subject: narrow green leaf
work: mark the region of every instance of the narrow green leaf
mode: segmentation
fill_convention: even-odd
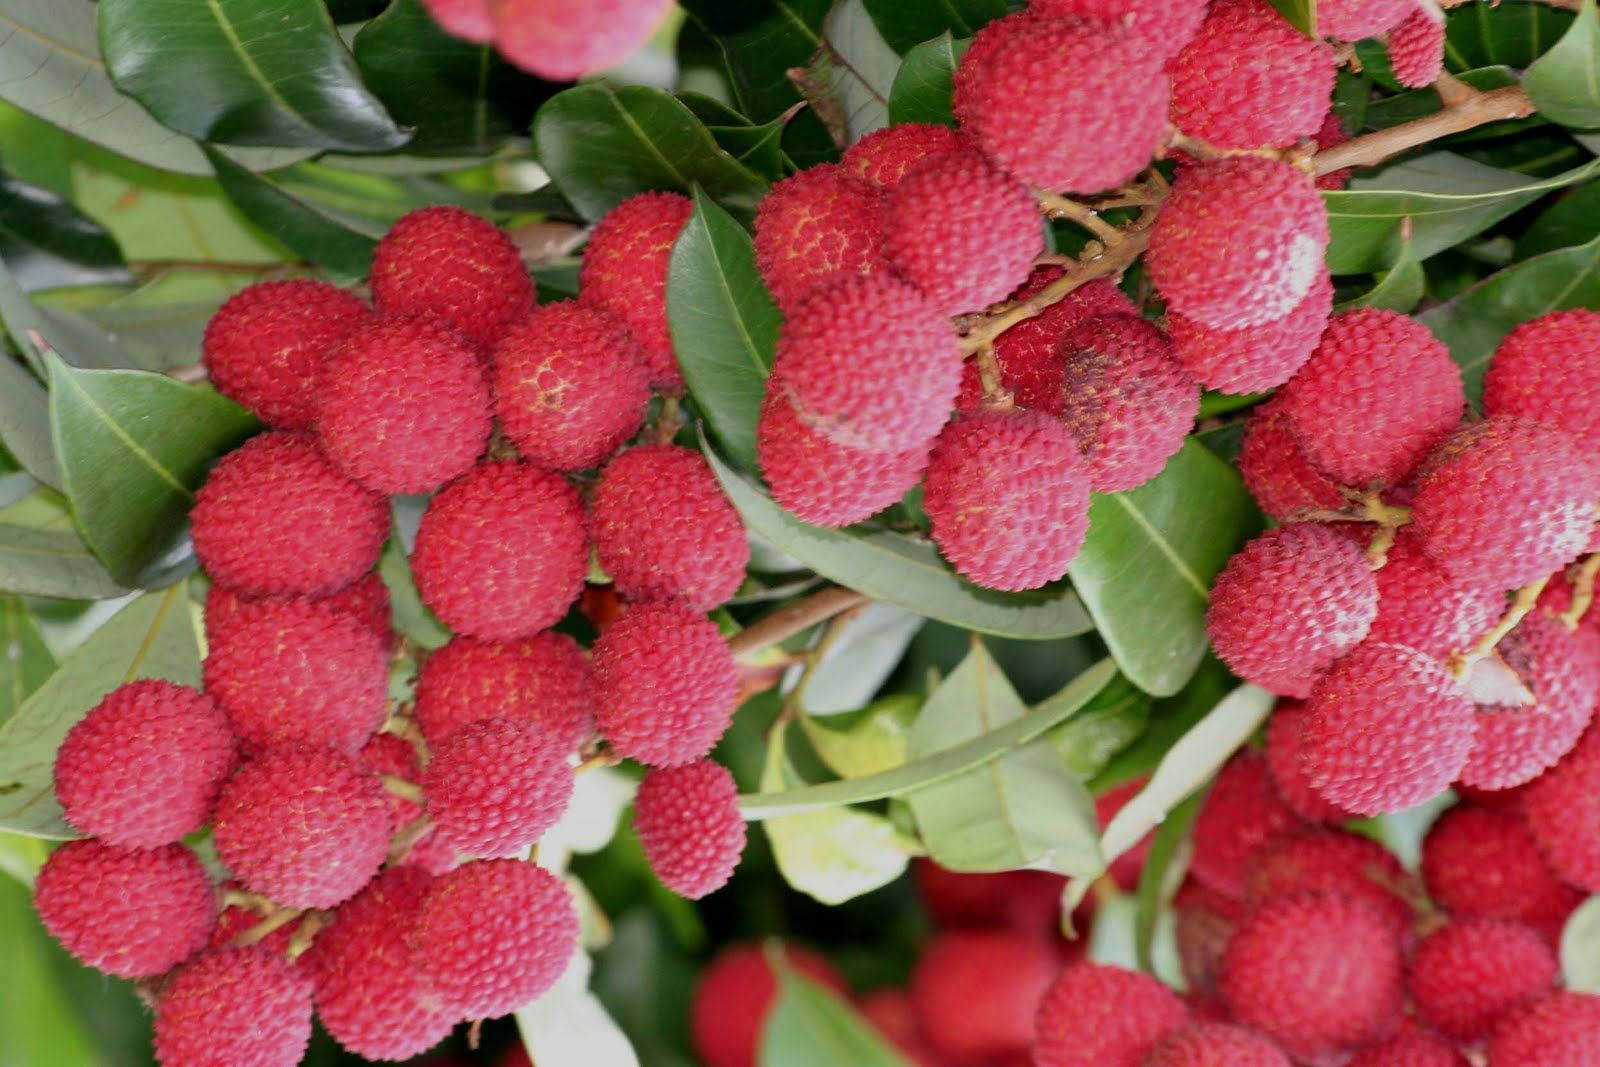
[[[1594,0],[1585,0],[1579,5],[1576,19],[1559,41],[1529,67],[1523,79],[1523,86],[1543,117],[1565,126],[1587,129],[1600,128],[1600,9]]]
[[[829,768],[844,778],[858,778],[899,767],[907,761],[910,729],[921,703],[919,698],[911,694],[894,694],[885,697],[855,712],[823,716],[801,715],[798,720],[809,742]]]
[[[65,498],[42,486],[0,509],[0,592],[76,600],[108,599],[127,594],[130,590],[116,581],[96,558],[78,534]]]
[[[1178,804],[1162,822],[1153,835],[1140,875],[1136,897],[1135,928],[1135,945],[1139,967],[1149,973],[1154,973],[1153,947],[1159,913],[1169,905],[1179,886],[1187,863],[1184,854],[1190,831],[1203,803],[1204,793],[1196,792]]]
[[[24,291],[70,286],[123,283],[131,280],[118,247],[106,230],[56,193],[0,173],[0,255]]]
[[[1149,774],[1177,741],[1200,721],[1237,686],[1237,681],[1214,655],[1207,655],[1193,677],[1180,693],[1152,701],[1148,726],[1135,742],[1111,758],[1089,781],[1089,789],[1096,795]]]
[[[59,488],[62,483],[62,475],[51,442],[47,390],[22,365],[7,353],[0,352],[0,442],[30,475],[44,484]]]
[[[942,0],[938,3],[908,3],[903,0],[865,0],[865,6],[888,44],[908,58],[919,46],[941,35],[969,38],[989,22],[1006,15],[1010,10],[1005,0]]]
[[[1594,181],[1571,190],[1558,198],[1532,221],[1517,240],[1515,259],[1526,259],[1543,253],[1586,243],[1600,236],[1600,181]]]
[[[1151,698],[1125,678],[1118,676],[1080,711],[1045,735],[1047,739],[1065,761],[1075,776],[1086,782],[1102,770],[1112,758],[1124,750],[1144,732],[1151,715]]]
[[[889,108],[890,121],[896,124],[915,122],[949,125],[955,124],[951,106],[954,72],[970,43],[970,38],[954,39],[948,31],[934,39],[918,44],[907,52],[892,85]]]
[[[0,873],[7,875],[31,889],[34,885],[37,874],[49,855],[50,847],[43,839],[16,834],[0,832]]]
[[[886,43],[861,0],[837,0],[824,21],[825,46],[818,51],[808,71],[807,95],[835,136],[849,143],[889,123],[889,98],[901,57]]]
[[[838,995],[785,966],[780,968],[778,995],[763,1025],[757,1067],[815,1067],[819,1064],[849,1065],[853,1067],[910,1067],[909,1063],[867,1022]]]
[[[17,596],[0,597],[0,725],[10,719],[27,699],[54,671],[56,662],[26,604]]]
[[[384,548],[379,565],[379,574],[390,594],[393,625],[396,631],[424,649],[431,650],[441,647],[450,640],[450,631],[437,620],[422,602],[413,578],[405,552],[397,536],[389,539]]]
[[[1269,0],[1285,19],[1308,36],[1317,37],[1316,28],[1317,18],[1316,14],[1317,0]]]
[[[805,67],[821,45],[822,23],[832,5],[831,0],[773,0],[769,3],[752,3],[748,0],[686,0],[681,4],[690,19],[679,45],[693,47],[703,38],[702,50],[712,53],[725,69],[737,109],[760,123],[777,117],[801,99],[788,71]],[[808,121],[804,114],[796,117],[796,122]]]
[[[1591,897],[1568,917],[1563,929],[1560,942],[1560,957],[1563,981],[1568,989],[1578,993],[1600,994],[1600,894]]]
[[[364,279],[370,272],[376,238],[353,228],[314,205],[290,194],[271,181],[249,171],[208,148],[207,154],[215,169],[222,189],[245,216],[266,233],[270,234],[299,256],[348,279]]]
[[[1414,257],[1412,241],[1403,240],[1399,257],[1389,269],[1379,275],[1375,285],[1365,293],[1341,305],[1339,310],[1355,307],[1370,307],[1408,314],[1422,301],[1426,292],[1426,277],[1421,263]]]
[[[220,304],[220,299],[149,304],[130,299],[83,309],[84,318],[112,337],[136,369],[162,372],[193,366],[201,361],[203,331]]]

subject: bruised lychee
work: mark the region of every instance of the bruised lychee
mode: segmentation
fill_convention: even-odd
[[[1173,311],[1214,329],[1234,329],[1269,322],[1290,314],[1325,273],[1323,258],[1329,235],[1326,212],[1317,191],[1306,176],[1285,162],[1255,157],[1236,157],[1188,166],[1179,175],[1152,231],[1146,261],[1150,276]]]
[[[730,772],[711,760],[700,760],[680,766],[650,769],[641,781],[635,800],[634,823],[650,867],[665,886],[688,899],[700,899],[726,884],[739,860],[747,836],[738,805],[738,789]]]
[[[1418,1017],[1442,1033],[1459,1041],[1474,1041],[1485,1036],[1496,1021],[1514,1007],[1548,989],[1556,980],[1558,968],[1554,952],[1531,927],[1505,920],[1467,917],[1453,920],[1419,941],[1408,967],[1408,988]]]
[[[442,842],[457,852],[486,858],[516,855],[539,838],[564,813],[573,790],[573,774],[566,760],[567,748],[527,719],[487,718],[461,727],[433,752],[422,781],[427,811]]]
[[[1187,43],[1199,29],[1206,12],[1206,0],[1146,0],[1132,5],[1123,0],[1031,0],[1027,10],[1034,15],[1047,18],[1064,18],[1074,16],[1105,22],[1124,29],[1138,42],[1138,46],[1160,61],[1168,59]]]
[[[310,1039],[312,1027],[312,983],[307,975],[260,946],[213,949],[177,970],[161,987],[156,1003],[153,1029],[155,1055],[164,1066],[226,1064],[230,1067],[293,1067],[301,1062]]]
[[[1171,1032],[1153,1047],[1140,1067],[1289,1067],[1289,1060],[1267,1039],[1243,1027],[1222,1023],[1203,1023],[1198,1025]]]
[[[1319,271],[1307,293],[1285,315],[1262,323],[1231,329],[1216,329],[1174,311],[1167,320],[1174,357],[1207,388],[1231,394],[1258,392],[1281,386],[1310,358],[1331,314],[1334,288],[1326,271]]]
[[[700,974],[691,1002],[689,1024],[691,1045],[704,1067],[755,1067],[758,1046],[766,1019],[777,997],[778,987],[771,961],[775,957],[800,976],[840,994],[845,990],[845,982],[824,957],[800,945],[769,943],[764,945],[738,944],[722,949]]]
[[[341,590],[325,597],[310,598],[358,620],[379,639],[386,651],[392,651],[396,638],[391,622],[392,607],[387,587],[378,572],[370,572]],[[206,591],[204,619],[208,640],[215,640],[217,635],[236,618],[248,615],[243,609],[265,600],[277,602],[297,598],[283,597],[253,598],[243,597],[221,585],[214,584]]]
[[[1405,645],[1439,659],[1470,649],[1495,624],[1504,609],[1503,590],[1453,578],[1424,553],[1412,532],[1402,527],[1393,546],[1388,550],[1386,563],[1377,573],[1378,613],[1369,635],[1371,639]]]
[[[332,594],[374,567],[389,531],[390,517],[386,501],[347,476],[326,458],[308,435],[269,433],[256,437],[218,462],[197,494],[189,516],[196,556],[211,579],[246,596]]]
[[[1600,996],[1563,990],[1553,991],[1514,1011],[1497,1024],[1487,1045],[1490,1067],[1586,1067],[1600,1061]]]
[[[1089,475],[1076,441],[1064,423],[1042,412],[1015,407],[958,417],[939,435],[924,480],[924,508],[930,519],[932,536],[943,554],[963,576],[983,587],[1008,590],[1034,589],[1062,577],[1081,548],[1088,529]]]
[[[422,5],[442,29],[454,36],[478,44],[487,44],[491,42],[492,26],[489,11],[489,0],[422,0]]]
[[[1316,10],[1318,35],[1342,41],[1356,41],[1383,33],[1403,20],[1419,6],[1415,0],[1320,0]]]
[[[567,81],[617,65],[646,43],[671,8],[670,0],[599,0],[595,3],[577,4],[544,0],[488,0],[495,47],[509,62],[544,79]]]
[[[1165,1034],[1188,1025],[1188,1011],[1176,994],[1147,974],[1084,961],[1069,968],[1056,979],[1039,1003],[1033,1048],[1036,1067],[1080,1067],[1091,1063],[1105,1067],[1140,1067],[1147,1053]]]
[[[923,123],[901,123],[868,133],[844,152],[840,162],[841,169],[846,173],[866,181],[886,191],[894,189],[911,168],[926,159],[959,151],[964,147],[959,135],[948,126]]]
[[[1272,780],[1285,804],[1301,818],[1311,822],[1324,823],[1342,822],[1350,817],[1350,813],[1324,799],[1311,785],[1301,758],[1306,711],[1303,701],[1287,699],[1279,701],[1267,724],[1265,758]]]
[[[1265,844],[1295,826],[1295,815],[1278,796],[1271,781],[1262,755],[1248,748],[1234,755],[1217,775],[1194,827],[1194,851],[1190,869],[1194,878],[1209,889],[1234,899],[1244,898],[1251,859]]]
[[[1308,828],[1281,836],[1262,847],[1252,858],[1246,884],[1245,899],[1253,908],[1270,899],[1305,890],[1333,891],[1363,902],[1391,921],[1397,934],[1408,935],[1413,925],[1413,901],[1417,895],[1412,882],[1397,858],[1383,846],[1369,838],[1345,831]]]
[[[432,315],[455,329],[486,351],[510,325],[527,313],[534,305],[534,285],[514,244],[496,225],[464,209],[445,205],[436,205],[412,211],[397,221],[376,247],[370,280],[375,306],[384,315]]]
[[[202,342],[202,356],[209,380],[222,394],[240,403],[276,429],[307,430],[315,419],[317,374],[328,355],[346,336],[371,320],[372,312],[358,297],[325,282],[307,279],[262,282],[247,287],[226,300],[208,322]]]
[[[210,696],[167,681],[148,679],[126,683],[111,692],[71,728],[57,750],[54,767],[55,794],[72,827],[110,844],[134,848],[150,848],[175,842],[207,823],[218,791],[235,764],[235,740],[227,719]]]
[[[1455,916],[1479,916],[1516,920],[1543,927],[1563,920],[1583,899],[1577,890],[1563,884],[1546,865],[1521,814],[1460,805],[1445,812],[1430,828],[1423,841],[1420,869],[1429,897],[1441,908]]]
[[[754,222],[754,245],[758,270],[780,308],[788,313],[822,283],[845,277],[881,273],[886,266],[883,256],[883,193],[877,186],[850,174],[832,163],[808,168],[777,183],[759,204]]]
[[[1541,854],[1559,878],[1588,892],[1600,892],[1600,805],[1600,727],[1591,727],[1574,749],[1553,768],[1531,783],[1523,794],[1522,809]]]
[[[594,226],[584,252],[579,275],[580,301],[602,308],[626,324],[638,344],[653,387],[667,389],[682,388],[683,378],[674,353],[667,315],[666,285],[673,246],[693,211],[691,202],[680,194],[649,191],[630,198],[611,210]]]
[[[1213,584],[1206,626],[1216,653],[1238,676],[1282,695],[1306,697],[1317,675],[1365,637],[1378,609],[1377,584],[1364,553],[1352,541],[1328,527],[1312,523],[1297,523],[1259,535],[1233,556]]]
[[[483,462],[436,493],[422,516],[410,562],[422,600],[455,632],[487,640],[511,640],[533,634],[556,623],[578,597],[587,568],[588,546],[582,505],[575,491],[558,475],[523,462]]]
[[[471,722],[491,716],[535,721],[546,734],[569,750],[575,748],[593,727],[593,678],[585,653],[569,635],[547,632],[500,644],[459,636],[429,655],[419,668],[414,711],[427,743],[440,746],[455,730]]]
[[[1484,380],[1484,409],[1487,414],[1523,416],[1562,429],[1587,442],[1591,448],[1600,446],[1600,396],[1596,396],[1594,382],[1600,374],[1600,312],[1582,309],[1551,312],[1515,327],[1499,344]]]
[[[641,427],[649,400],[649,377],[643,353],[622,321],[605,310],[570,301],[544,305],[508,330],[493,350],[493,385],[501,428],[528,461],[554,470],[578,470],[598,466]]]
[[[1392,72],[1401,85],[1412,88],[1423,88],[1438,80],[1443,71],[1446,43],[1445,25],[1437,16],[1419,4],[1410,3],[1411,13],[1391,28],[1385,38]]]
[[[1470,1067],[1469,1063],[1449,1042],[1434,1034],[1418,1029],[1403,1032],[1383,1041],[1363,1047],[1347,1062],[1346,1067]]]
[[[1031,1043],[1037,1006],[1059,969],[1056,953],[1047,942],[1020,932],[967,930],[941,932],[923,946],[911,977],[911,996],[931,1045],[945,1056],[962,1061],[1024,1052]]]
[[[177,843],[149,850],[116,847],[91,840],[78,840],[55,849],[37,875],[34,904],[44,926],[74,958],[107,974],[127,979],[160,975],[204,946],[217,919],[217,902],[209,877],[194,852]]]
[[[1342,509],[1348,503],[1338,484],[1310,463],[1290,429],[1281,401],[1275,398],[1252,411],[1246,421],[1238,461],[1241,477],[1262,511],[1280,522],[1295,522],[1313,511]]]

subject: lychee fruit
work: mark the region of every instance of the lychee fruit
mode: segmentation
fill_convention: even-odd
[[[422,780],[427,812],[441,841],[458,852],[486,858],[517,855],[544,834],[564,813],[573,791],[574,776],[566,760],[568,748],[527,719],[487,718],[456,729],[433,753]]]
[[[738,699],[738,672],[727,641],[711,621],[681,603],[642,603],[626,605],[593,645],[598,728],[619,754],[653,766],[674,766],[692,762],[706,755],[729,725]]]
[[[1497,1024],[1487,1044],[1489,1067],[1581,1067],[1600,1062],[1600,996],[1558,989],[1514,1011]]]
[[[459,636],[429,655],[419,668],[414,707],[415,717],[429,745],[440,746],[458,729],[479,719],[496,717],[535,721],[544,733],[570,751],[593,729],[594,694],[592,673],[585,653],[571,637],[551,631],[527,638],[498,644]]]
[[[1217,1007],[1222,1017],[1227,1015],[1216,1001],[1216,975],[1224,951],[1246,909],[1241,901],[1213,891],[1197,880],[1187,879],[1173,898],[1174,937],[1185,984],[1191,996],[1203,998]]]
[[[1414,0],[1320,0],[1316,10],[1318,35],[1342,41],[1357,41],[1380,34],[1404,20],[1417,6]]]
[[[963,930],[938,933],[921,949],[909,983],[913,1001],[930,1043],[948,1058],[964,1061],[1025,1051],[1031,1043],[1038,1004],[1060,969],[1055,952],[1048,943],[1022,932]]]
[[[1043,412],[1014,408],[982,411],[957,418],[938,436],[924,480],[924,508],[931,522],[931,535],[942,553],[964,577],[983,587],[1013,591],[1036,588],[1061,578],[1082,547],[1088,528],[1090,476],[1076,440],[1065,423]]]
[[[308,976],[262,946],[215,948],[179,969],[159,990],[154,1019],[154,1047],[157,1058],[165,1066],[226,1064],[235,1067],[295,1067],[303,1058],[312,1032],[312,983]]]
[[[1600,408],[1592,383],[1600,368],[1600,312],[1583,309],[1550,312],[1520,325],[1509,332],[1496,350],[1484,380],[1484,409],[1487,414],[1519,416],[1552,425],[1586,441],[1591,448],[1600,447]]]
[[[509,329],[494,348],[492,357],[495,400],[501,428],[527,461],[556,470],[580,470],[598,466],[642,426],[650,394],[645,356],[622,321],[607,311],[570,300],[542,306]]]
[[[421,598],[454,632],[488,640],[511,640],[532,635],[560,621],[580,593],[588,562],[588,545],[583,508],[575,490],[557,474],[517,461],[486,461],[446,486],[431,499],[422,517],[410,562]]]
[[[1296,522],[1316,510],[1339,510],[1349,504],[1338,484],[1310,463],[1291,430],[1281,402],[1276,397],[1251,411],[1246,420],[1238,460],[1239,469],[1246,486],[1263,512],[1282,523]]]
[[[1408,1],[1411,13],[1388,30],[1386,41],[1391,71],[1401,85],[1411,88],[1423,88],[1435,82],[1443,71],[1446,46],[1445,26],[1435,15],[1420,5]]]
[[[652,385],[662,389],[680,389],[684,383],[673,348],[667,313],[666,288],[672,249],[694,209],[688,197],[668,192],[645,192],[620,203],[597,222],[584,249],[579,275],[580,300],[605,310],[625,324],[637,342]]]
[[[834,164],[820,164],[799,172],[775,184],[759,204],[754,222],[754,246],[757,268],[778,306],[787,314],[823,283],[841,278],[880,273],[885,270],[882,189]]]
[[[1123,29],[1156,59],[1163,61],[1175,54],[1198,30],[1206,14],[1206,0],[1147,0],[1131,5],[1122,0],[1030,0],[1028,13],[1045,18],[1065,18],[1075,16],[1104,22]]]
[[[1314,138],[1316,149],[1319,153],[1344,143],[1350,138],[1338,113],[1330,108]],[[1314,181],[1318,189],[1329,191],[1336,191],[1344,189],[1348,183],[1352,171],[1350,167],[1344,167],[1319,175]]]
[[[370,281],[376,308],[383,315],[433,315],[487,351],[510,326],[533,309],[536,287],[511,239],[491,222],[463,209],[445,204],[416,209],[399,219],[376,246]]]
[[[1045,938],[1060,929],[1061,898],[1066,882],[1061,875],[1039,870],[1021,870],[987,873],[951,871],[926,858],[918,858],[911,863],[912,882],[925,909],[938,927],[977,928],[1011,928]]]
[[[1144,973],[1084,961],[1061,972],[1041,999],[1036,1017],[1033,1053],[1037,1067],[1081,1067],[1092,1063],[1108,1067],[1140,1067],[1152,1047],[1166,1034],[1189,1025],[1188,1009],[1173,991]]]
[[[1375,573],[1379,592],[1378,613],[1369,632],[1370,639],[1405,645],[1442,660],[1469,649],[1492,628],[1505,608],[1503,590],[1451,577],[1423,551],[1414,535],[1402,526],[1382,568]]]
[[[691,1045],[704,1067],[755,1067],[758,1045],[767,1016],[777,998],[778,986],[770,959],[778,956],[791,971],[837,993],[845,992],[845,981],[824,957],[799,944],[736,944],[722,949],[701,973],[692,996],[689,1020]]]
[[[301,924],[300,918],[278,925],[274,905],[263,900],[258,907],[252,902],[224,903],[207,943],[208,948],[229,947],[242,937],[249,935],[271,917],[273,928],[265,937],[252,936],[252,941],[278,956],[287,955]],[[229,879],[218,887],[225,895],[244,892],[243,884]]]
[[[928,1043],[909,992],[903,989],[882,988],[863,995],[857,1005],[861,1015],[915,1067],[940,1067],[943,1061],[939,1055]]]
[[[592,4],[553,3],[549,0],[488,0],[495,47],[506,59],[522,69],[545,79],[567,81],[614,66],[645,44],[672,6],[669,0],[605,0]]]
[[[1522,797],[1522,810],[1537,847],[1553,871],[1565,882],[1591,893],[1600,891],[1600,794],[1600,727],[1591,727],[1581,740],[1557,765],[1530,783]]]
[[[635,799],[634,823],[650,867],[665,886],[684,897],[698,900],[726,884],[738,863],[746,840],[746,829],[738,807],[738,790],[730,771],[711,760],[700,760],[679,766],[649,769],[641,781]]]
[[[866,181],[886,191],[894,189],[909,170],[926,159],[963,150],[965,146],[959,135],[949,126],[924,123],[902,123],[869,132],[844,152],[839,165],[845,173]]]
[[[188,518],[197,558],[211,579],[246,596],[332,594],[373,568],[391,524],[386,499],[357,483],[327,459],[308,435],[268,432],[254,438],[218,462],[197,494]]]
[[[391,622],[392,608],[389,592],[378,572],[369,573],[335,593],[323,597],[311,598],[331,608],[354,617],[376,636],[387,651],[392,651],[396,638]],[[247,598],[221,585],[212,584],[205,595],[204,618],[208,639],[212,639],[235,618],[244,614],[243,609],[265,600],[277,602],[297,598],[285,597]]]
[[[74,958],[107,974],[128,979],[159,976],[206,945],[217,918],[217,900],[209,877],[196,855],[184,845],[172,844],[149,850],[124,848],[90,840],[68,841],[52,853],[37,875],[34,904],[44,926]]]
[[[1282,385],[1311,357],[1333,310],[1333,286],[1327,272],[1319,270],[1309,290],[1286,314],[1268,321],[1231,329],[1217,329],[1175,311],[1166,318],[1174,356],[1206,388],[1235,395],[1263,391]]]
[[[1289,1060],[1269,1040],[1246,1028],[1223,1023],[1203,1023],[1167,1034],[1151,1050],[1140,1067],[1289,1067]]]
[[[1244,898],[1253,907],[1267,900],[1304,890],[1333,891],[1363,902],[1391,921],[1398,935],[1409,935],[1413,925],[1413,901],[1420,895],[1397,858],[1377,842],[1357,834],[1338,830],[1306,829],[1281,836],[1262,847],[1251,860]]]
[[[328,283],[309,279],[254,283],[230,297],[208,321],[202,341],[202,357],[209,379],[219,392],[247,408],[272,427],[288,430],[307,430],[315,419],[316,384],[320,369],[330,352],[349,334],[372,320],[372,312],[361,299]]]
[[[1345,1067],[1470,1067],[1469,1063],[1453,1045],[1439,1036],[1423,1030],[1408,1030],[1381,1042],[1369,1045],[1357,1051],[1347,1063]]]
[[[1408,989],[1418,1017],[1447,1036],[1465,1043],[1484,1037],[1498,1019],[1519,1004],[1550,988],[1559,973],[1555,953],[1531,927],[1501,919],[1465,917],[1452,920],[1420,940],[1408,965]]]
[[[1236,900],[1244,897],[1251,859],[1266,843],[1295,826],[1296,816],[1281,800],[1270,779],[1263,756],[1247,748],[1234,755],[1217,775],[1194,826],[1194,853],[1190,868],[1192,876],[1206,887]]]
[[[1301,758],[1304,731],[1307,715],[1304,702],[1285,698],[1279,701],[1267,724],[1264,756],[1272,780],[1285,804],[1299,817],[1313,823],[1336,823],[1350,819],[1350,813],[1323,798],[1311,785]]]
[[[1557,879],[1540,854],[1530,830],[1520,814],[1458,804],[1440,816],[1424,836],[1420,869],[1429,897],[1441,908],[1455,916],[1478,916],[1516,920],[1543,928],[1561,921],[1582,901],[1581,893]]]
[[[489,44],[492,36],[492,25],[489,13],[489,0],[422,0],[422,5],[441,28],[453,36],[478,44]]]

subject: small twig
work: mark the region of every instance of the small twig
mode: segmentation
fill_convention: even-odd
[[[385,774],[380,776],[383,786],[390,794],[421,805],[424,801],[424,793],[420,786],[410,781],[395,775]]]
[[[234,946],[243,947],[257,944],[278,930],[301,918],[304,913],[297,909],[282,908],[276,911],[237,936],[232,942]]]
[[[830,621],[812,648],[804,655],[801,673],[794,686],[785,699],[773,727],[791,721],[800,710],[803,696],[812,679],[832,646],[841,636],[845,628],[867,605],[861,604],[842,612]]]
[[[1047,217],[1067,219],[1089,231],[1107,248],[1123,241],[1123,230],[1099,217],[1097,209],[1063,196],[1046,192],[1036,192],[1035,196],[1041,209]]]
[[[1511,603],[1498,622],[1473,648],[1463,653],[1458,653],[1450,658],[1449,667],[1457,679],[1465,679],[1475,664],[1491,654],[1502,639],[1512,632],[1534,606],[1548,581],[1548,576],[1516,591]]]
[[[848,588],[833,586],[810,595],[773,612],[732,637],[729,644],[736,658],[746,659],[779,643],[794,635],[850,609],[869,603],[871,598]]]
[[[1459,106],[1469,101],[1479,91],[1442,69],[1432,86],[1446,107]]]
[[[1469,98],[1421,118],[1383,130],[1357,137],[1319,152],[1313,160],[1315,173],[1320,176],[1348,167],[1374,165],[1416,146],[1491,122],[1528,117],[1536,111],[1536,107],[1519,85],[1483,92],[1474,92]]]
[[[1586,556],[1571,576],[1571,602],[1567,610],[1560,616],[1560,620],[1569,630],[1576,629],[1595,602],[1597,576],[1600,576],[1600,551]]]
[[[313,911],[306,914],[304,920],[291,936],[287,951],[287,958],[291,961],[296,960],[310,948],[320,930],[327,924],[328,919],[325,913],[318,911]]]
[[[583,774],[598,768],[617,765],[621,761],[621,757],[602,742],[594,753],[582,759],[575,767],[573,772],[575,776]]]
[[[387,859],[391,865],[400,863],[407,857],[412,849],[432,828],[431,819],[424,813],[399,830],[391,841]]]

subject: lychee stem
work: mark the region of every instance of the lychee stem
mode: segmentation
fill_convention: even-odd
[[[1495,626],[1469,651],[1453,655],[1448,662],[1449,669],[1458,680],[1466,678],[1475,664],[1492,653],[1501,640],[1509,634],[1533,608],[1548,581],[1548,576],[1516,591],[1510,605]]]
[[[1051,193],[1035,191],[1035,196],[1041,210],[1047,218],[1058,218],[1067,219],[1087,230],[1102,242],[1105,247],[1110,247],[1124,240],[1123,230],[1099,217],[1097,209],[1066,197]]]
[[[257,944],[278,930],[300,918],[304,913],[298,909],[280,908],[235,938],[233,942],[235,946],[243,947]]]
[[[306,913],[304,920],[291,936],[286,955],[291,962],[297,959],[310,948],[316,936],[328,921],[325,913],[316,911]]]
[[[387,858],[387,862],[392,865],[402,862],[408,855],[417,842],[432,829],[431,819],[424,813],[399,830],[392,839]]]
[[[1003,374],[991,345],[974,353],[974,360],[978,373],[983,396],[983,405],[986,410],[1005,410],[1013,406],[1014,399],[1010,391],[1006,389],[1003,383]]]
[[[663,396],[661,406],[653,424],[645,436],[649,443],[662,444],[670,443],[681,429],[685,421],[682,413],[680,397],[678,393],[668,393]]]
[[[417,784],[395,775],[385,774],[380,777],[384,788],[391,794],[414,803],[422,803],[424,799],[423,791]]]
[[[1571,602],[1567,610],[1560,617],[1560,621],[1570,630],[1576,629],[1580,622],[1594,604],[1597,578],[1600,574],[1600,551],[1586,556],[1571,576]]]
[[[845,587],[830,586],[777,610],[730,638],[729,645],[736,658],[745,660],[817,624],[855,607],[870,603],[870,597]]]
[[[398,709],[390,715],[383,728],[384,732],[390,733],[410,744],[416,752],[419,762],[426,765],[430,755],[428,747],[420,728],[412,717],[403,709]]]

